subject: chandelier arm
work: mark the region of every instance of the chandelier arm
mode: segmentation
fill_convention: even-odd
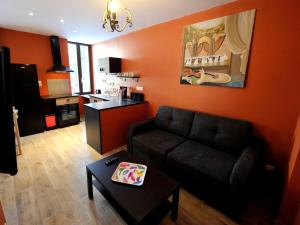
[[[114,32],[114,30],[110,22],[109,24],[107,21],[107,19],[103,24],[102,26],[104,30],[105,29],[110,32]],[[110,25],[107,25],[108,24]],[[108,26],[105,26],[106,25]]]
[[[114,32],[115,28],[115,24],[114,26],[110,20],[109,27],[112,29],[107,31]]]
[[[116,15],[112,15],[112,13],[109,9],[109,4],[111,0],[107,0],[107,4],[103,17],[103,22],[102,27],[108,31],[111,32],[117,31],[118,32],[122,32],[127,26],[131,27],[133,26],[132,19],[132,13],[127,8],[123,8],[127,15],[126,18],[126,20],[122,27],[120,29],[120,26],[117,19],[116,20]]]
[[[131,10],[129,10],[126,8],[124,8],[125,12],[127,13],[126,22],[122,27],[121,29],[118,28],[114,29],[118,32],[122,32],[129,24],[129,27],[132,27],[132,15],[130,11]]]
[[[107,10],[105,10],[103,17],[103,22],[102,26],[104,30],[105,29],[110,32],[114,32],[114,30],[111,25],[111,21],[110,12]],[[108,24],[109,24],[109,26],[105,26]],[[110,27],[111,29],[108,28]]]
[[[119,29],[119,28],[114,29],[118,32],[120,32],[124,31],[124,29],[129,25],[127,24],[131,24],[127,22],[122,26],[123,27]]]
[[[109,29],[108,27],[104,28],[109,32],[114,32],[114,29]]]
[[[127,18],[132,24],[132,14],[130,10],[126,8],[124,8],[124,9],[128,16],[127,17]]]

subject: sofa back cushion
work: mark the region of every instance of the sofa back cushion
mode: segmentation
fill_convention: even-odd
[[[241,153],[248,143],[251,137],[252,125],[250,122],[234,119],[217,116],[204,113],[197,112],[195,115],[191,131],[189,137],[192,139],[208,145],[217,149],[225,151],[235,155],[240,155]]]
[[[194,117],[194,112],[192,111],[174,108],[165,106],[161,106],[158,111],[156,116],[155,123],[157,128],[171,132],[175,134],[180,135],[186,137],[189,135],[191,127]]]

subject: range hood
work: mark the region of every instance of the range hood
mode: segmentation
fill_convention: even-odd
[[[49,72],[53,72],[62,73],[75,72],[69,68],[62,65],[60,49],[59,38],[58,36],[50,36],[50,40],[52,56],[53,60],[53,66],[46,71]]]

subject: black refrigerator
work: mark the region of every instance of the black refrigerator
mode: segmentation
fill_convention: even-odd
[[[40,133],[45,130],[45,126],[42,111],[41,101],[38,82],[37,67],[33,64],[10,64],[10,73],[12,77],[13,99],[13,104],[18,111],[18,122],[20,134],[21,137],[34,134]]]
[[[13,120],[12,103],[12,82],[9,70],[10,70],[10,52],[8,48],[0,46],[0,122],[0,168],[0,173],[7,173],[13,175],[17,174],[17,164],[16,153],[15,140]]]

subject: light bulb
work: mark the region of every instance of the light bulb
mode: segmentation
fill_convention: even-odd
[[[108,4],[108,7],[109,11],[113,12],[117,12],[120,8],[120,6],[118,2],[119,1],[114,0],[110,0]]]

